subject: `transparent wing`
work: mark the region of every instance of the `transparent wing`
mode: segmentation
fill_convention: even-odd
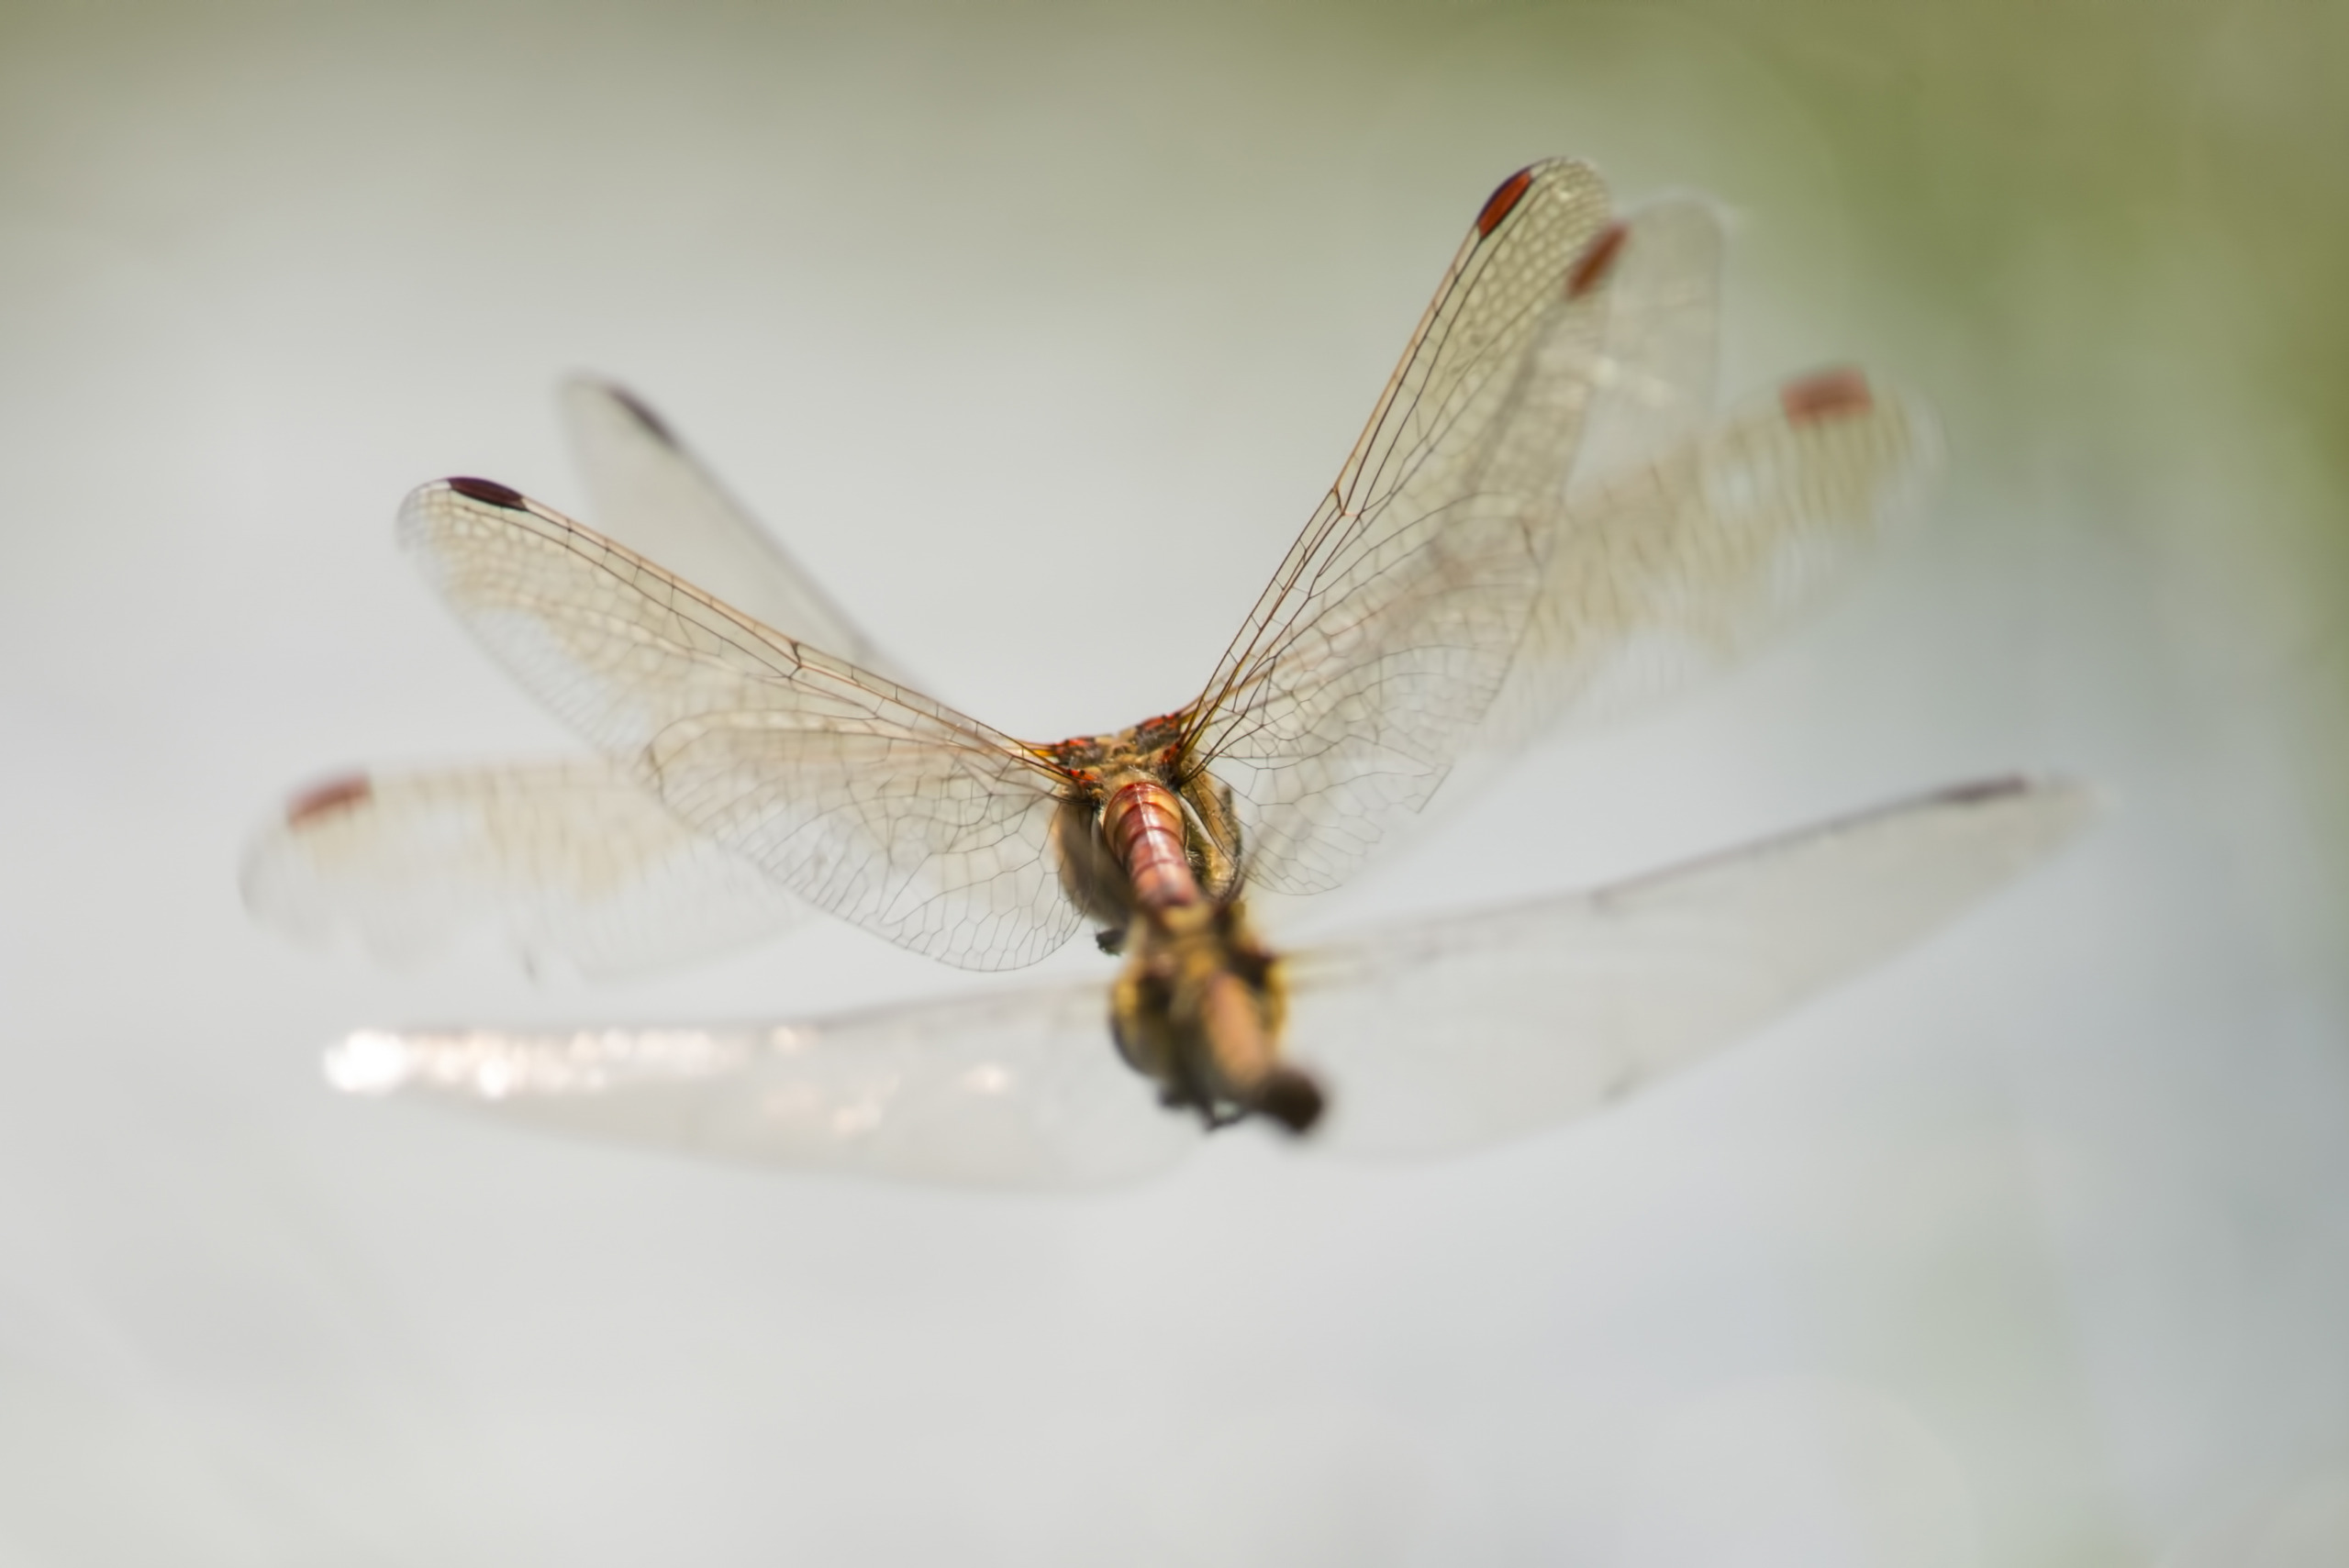
[[[953,1185],[1037,1189],[1096,1187],[1133,1181],[1168,1166],[1200,1140],[1198,1118],[1162,1109],[1147,1083],[1122,1065],[1109,1039],[1104,987],[1096,984],[1019,991],[911,1005],[805,1023],[721,1028],[356,1032],[328,1053],[328,1080],[346,1092],[427,1099],[566,1133],[740,1162]]]
[[[487,481],[457,480],[421,486],[402,508],[401,538],[458,617],[528,689],[612,756],[640,765],[668,808],[814,905],[915,951],[970,968],[1001,968],[1033,962],[1068,938],[1080,917],[1061,894],[1049,844],[1063,776],[1045,758],[952,710],[764,627],[589,529]]]
[[[301,940],[352,942],[380,959],[403,962],[484,940],[517,951],[532,970],[562,966],[594,976],[637,972],[745,944],[780,932],[807,913],[807,905],[669,811],[637,776],[618,763],[590,758],[539,765],[351,775],[306,791],[250,840],[239,877],[247,907],[267,926]]]
[[[1586,895],[1431,924],[1292,958],[1288,1048],[1331,1085],[1325,1138],[1333,1148],[1366,1154],[1417,1154],[1466,1149],[1528,1135],[1594,1110],[1725,1046],[1824,989],[1905,948],[2044,858],[2085,824],[2094,803],[2086,790],[2062,784],[2006,780],[1953,789],[1720,855]]]
[[[1920,491],[1938,449],[1922,406],[1846,369],[1816,373],[1719,417],[1713,410],[1722,238],[1716,210],[1699,200],[1664,200],[1605,225],[1602,195],[1577,165],[1543,165],[1497,192],[1500,220],[1480,218],[1364,439],[1359,471],[1395,479],[1350,506],[1350,467],[1275,582],[1196,713],[1197,755],[1236,791],[1252,881],[1283,893],[1310,893],[1334,885],[1403,813],[1418,811],[1457,761],[1502,758],[1564,717],[1609,715],[1731,660],[1816,600]],[[1396,413],[1437,408],[1431,425]]]
[[[560,403],[573,452],[587,481],[597,526],[606,535],[707,590],[753,620],[863,669],[903,683],[896,667],[777,540],[760,526],[657,415],[627,390],[601,380],[576,376],[564,384]]]
[[[1501,690],[1467,750],[1502,756],[1565,717],[1606,718],[1722,666],[1818,602],[1920,497],[1939,459],[1932,418],[1920,402],[1847,368],[1816,373],[1738,406],[1709,426],[1642,461],[1575,480],[1521,644]]]
[[[1725,246],[1718,208],[1700,199],[1679,197],[1642,205],[1622,219],[1624,236],[1605,277],[1606,324],[1602,344],[1590,369],[1591,397],[1569,482],[1569,495],[1600,478],[1649,462],[1702,431],[1713,417],[1717,393],[1720,283]]]
[[[1343,877],[1395,814],[1419,808],[1498,688],[1540,583],[1550,520],[1574,458],[1605,322],[1606,272],[1621,237],[1608,228],[1606,191],[1586,165],[1561,161],[1537,165],[1504,183],[1480,213],[1337,481],[1253,609],[1193,711],[1190,752],[1239,796],[1252,879],[1284,893],[1319,892]]]

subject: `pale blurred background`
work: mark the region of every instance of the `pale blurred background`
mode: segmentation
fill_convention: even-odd
[[[0,1564],[1581,1563],[1635,1565],[2336,1564],[2349,1561],[2349,8],[2315,4],[1249,5],[36,6],[0,10]],[[1502,175],[1553,152],[1595,158],[1626,197],[1694,187],[1733,207],[1728,388],[1856,358],[1937,402],[1953,457],[1934,514],[1828,616],[1653,721],[1548,747],[1310,925],[1560,890],[1972,774],[2044,767],[2098,782],[2112,808],[2092,840],[1938,940],[1621,1113],[1487,1156],[1424,1167],[1353,1168],[1234,1135],[1155,1185],[1080,1201],[983,1198],[706,1169],[328,1095],[316,1052],[352,1024],[782,1016],[973,984],[841,928],[647,984],[535,984],[486,955],[403,974],[288,946],[249,925],[234,886],[239,842],[289,787],[347,764],[538,754],[569,743],[468,644],[393,549],[391,512],[412,483],[474,472],[575,505],[550,395],[566,370],[608,373],[645,392],[938,695],[1020,735],[1107,728],[1187,698],[1333,472],[1465,223]]]

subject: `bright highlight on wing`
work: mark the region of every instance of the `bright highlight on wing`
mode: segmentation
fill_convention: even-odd
[[[1488,1145],[1547,1130],[1645,1088],[1913,944],[2054,852],[2093,813],[2088,793],[2067,784],[2004,779],[1947,791],[1730,851],[1594,892],[1414,925],[1301,953],[1288,961],[1294,1049],[1331,1075],[1335,1104],[1318,1142],[1356,1155],[1431,1154]],[[1202,1137],[1199,1123],[1159,1109],[1106,1040],[1104,987],[1064,985],[891,1007],[829,1019],[721,1029],[360,1031],[328,1052],[327,1075],[341,1090],[443,1102],[555,1130],[730,1161],[930,1183],[1014,1188],[1075,1188],[1135,1180],[1168,1165]]]
[[[1200,1139],[1198,1124],[1163,1111],[1108,1046],[1101,986],[1083,984],[912,1005],[794,1024],[646,1029],[358,1031],[328,1054],[328,1080],[346,1093],[413,1096],[465,1106],[545,1129],[752,1164],[941,1184],[1015,1189],[1071,1189],[1130,1183],[1170,1165]]]

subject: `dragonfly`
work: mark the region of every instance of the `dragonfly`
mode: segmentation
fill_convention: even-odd
[[[1701,1062],[1839,983],[1910,947],[2066,844],[2095,814],[2093,792],[2065,781],[2008,777],[1952,787],[1589,892],[1393,927],[1279,957],[1287,1050],[1342,1088],[1313,1141],[1340,1156],[1389,1160],[1459,1153],[1529,1137],[1606,1108]],[[353,1031],[328,1051],[327,1078],[343,1093],[451,1106],[556,1133],[738,1164],[975,1188],[1075,1191],[1140,1181],[1167,1169],[1201,1143],[1207,1123],[1159,1113],[1101,1042],[1102,987],[1079,982],[905,1004],[820,1018],[729,1026]]]
[[[812,591],[752,612],[499,483],[462,477],[421,486],[401,509],[400,538],[457,617],[521,684],[597,747],[603,761],[537,771],[333,780],[297,797],[247,868],[257,906],[338,854],[354,865],[439,815],[461,861],[490,839],[505,855],[491,884],[563,883],[562,896],[526,911],[548,945],[624,951],[617,917],[655,927],[705,879],[722,882],[753,921],[785,894],[914,951],[973,970],[1011,969],[1041,959],[1090,922],[1104,950],[1127,955],[1109,1010],[1120,1054],[1208,1125],[1256,1114],[1302,1131],[1321,1114],[1319,1083],[1283,1058],[1286,966],[1249,927],[1242,893],[1317,894],[1340,884],[1463,763],[1504,756],[1568,713],[1597,712],[1727,661],[1816,597],[1917,494],[1936,456],[1932,420],[1917,402],[1849,366],[1813,372],[1724,409],[1714,406],[1720,227],[1703,201],[1658,201],[1619,217],[1589,165],[1562,159],[1520,170],[1486,199],[1338,476],[1196,697],[1124,729],[1041,743],[1012,739],[897,680],[829,603]],[[637,451],[667,450],[670,483],[707,492],[696,466],[640,410]],[[552,936],[546,917],[578,906],[609,913]],[[686,918],[647,941],[700,940]],[[765,577],[805,580],[768,551]],[[582,832],[625,817],[629,833]]]

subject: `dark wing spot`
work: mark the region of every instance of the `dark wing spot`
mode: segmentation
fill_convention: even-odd
[[[1480,211],[1475,225],[1479,237],[1489,237],[1518,204],[1532,182],[1534,172],[1530,166],[1516,172],[1499,185],[1489,196]]]
[[[1628,236],[1628,230],[1621,222],[1611,224],[1593,239],[1568,272],[1565,293],[1568,299],[1581,298],[1601,285],[1610,274]]]
[[[320,817],[366,802],[372,796],[372,785],[364,774],[351,774],[335,778],[297,794],[287,805],[285,816],[288,827],[299,828]]]
[[[453,477],[445,481],[450,488],[467,497],[485,504],[514,510],[527,510],[527,502],[520,493],[495,482],[472,477]]]
[[[649,433],[664,444],[674,447],[678,444],[674,432],[661,417],[630,392],[616,384],[607,384],[606,390],[616,402],[642,426]]]
[[[2032,788],[2032,780],[2019,775],[2009,775],[1953,786],[1940,793],[1938,798],[1946,803],[1961,805],[1976,805],[2027,793]]]
[[[1789,423],[1797,426],[1867,413],[1873,406],[1873,394],[1863,372],[1852,367],[1835,367],[1787,383],[1780,390],[1781,406]]]

